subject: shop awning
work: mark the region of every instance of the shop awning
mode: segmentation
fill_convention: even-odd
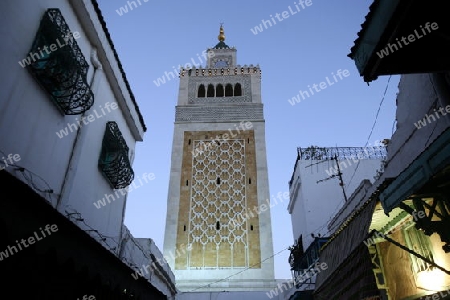
[[[368,232],[375,206],[375,199],[370,199],[356,212],[351,216],[347,220],[330,240],[322,249],[320,255],[320,262],[328,264],[328,268],[317,275],[315,295],[320,299],[332,299],[336,300],[359,299],[364,299],[370,297],[375,297],[379,295],[374,275],[372,270],[372,266],[368,249],[363,242],[368,235]]]

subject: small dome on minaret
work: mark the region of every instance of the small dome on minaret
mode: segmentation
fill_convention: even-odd
[[[220,31],[218,37],[219,43],[213,48],[216,49],[230,49],[230,47],[229,46],[225,44],[225,37],[223,25],[222,23],[220,26]]]

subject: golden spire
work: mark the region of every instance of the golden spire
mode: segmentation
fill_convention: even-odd
[[[221,23],[219,37],[218,35],[218,39],[221,43],[222,42],[225,40],[225,36],[223,27],[223,23]]]

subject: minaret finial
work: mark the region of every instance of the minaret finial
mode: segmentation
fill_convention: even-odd
[[[220,23],[220,32],[218,38],[219,41],[222,42],[225,40],[225,36],[223,27],[223,23]]]

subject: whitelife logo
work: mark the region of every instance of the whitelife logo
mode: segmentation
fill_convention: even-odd
[[[386,238],[387,236],[386,234],[378,231],[375,231],[372,236],[363,241],[366,246],[369,247],[376,244],[376,239],[379,238]],[[418,211],[414,210],[412,213],[412,215],[415,223],[416,221],[417,223],[418,219],[426,218],[426,215],[424,211]],[[402,227],[400,227],[395,229],[388,234],[392,234],[391,235],[395,232],[402,229]]]
[[[174,72],[170,71],[169,72],[165,71],[163,76],[160,77],[155,80],[153,80],[153,83],[158,87],[159,87],[167,82],[171,81],[172,79],[176,79],[179,75],[181,71],[181,69],[190,69],[193,67],[200,68],[203,63],[202,56],[206,63],[207,59],[207,58],[211,58],[215,56],[215,52],[211,51],[204,50],[201,55],[201,57],[198,52],[197,54],[198,62],[194,59],[196,58],[191,57],[190,61],[193,63],[187,62],[183,67],[180,63],[176,69],[175,66],[172,66]]]
[[[120,9],[116,9],[117,14],[120,16],[121,16],[129,12],[128,7],[130,8],[130,12],[131,11],[135,8],[138,8],[136,1],[140,4],[138,5],[141,6],[142,5],[141,0],[137,0],[135,1],[127,1],[127,5],[123,5],[125,6],[118,8]],[[145,3],[149,1],[150,0],[142,0]],[[134,7],[133,6],[134,4]]]
[[[8,167],[14,165],[16,161],[17,162],[21,160],[21,158],[19,154],[14,154],[14,156],[11,152],[7,157],[8,158],[2,157],[2,159],[0,162],[4,164],[4,166],[3,167],[0,163],[0,171],[7,168]]]
[[[28,247],[33,244],[37,241],[39,241],[48,236],[58,231],[57,225],[55,224],[51,225],[47,224],[43,230],[40,226],[40,232],[34,232],[33,236],[28,237],[26,240],[22,238],[20,241],[16,240],[16,246],[12,246],[8,245],[6,250],[4,251],[0,251],[0,261],[2,261],[7,258],[11,255],[11,256]]]
[[[258,215],[279,204],[277,199],[281,200],[281,204],[284,200],[289,200],[289,192],[279,192],[278,191],[276,199],[274,195],[270,195],[273,201],[272,203],[268,197],[265,202],[258,206],[253,206],[253,210],[249,210],[241,215],[236,216],[230,220],[229,225],[232,228],[237,228],[243,225],[246,221],[250,220],[250,218],[254,218],[255,216],[254,212]]]
[[[255,35],[264,31],[264,29],[267,29],[277,24],[275,18],[280,22],[281,22],[289,17],[299,13],[301,11],[312,5],[312,0],[308,0],[304,1],[303,0],[299,0],[298,3],[294,1],[295,9],[294,9],[290,6],[288,6],[288,10],[284,11],[280,14],[281,13],[276,13],[274,19],[273,15],[269,15],[270,19],[271,20],[266,20],[262,19],[260,24],[249,30]]]
[[[326,89],[327,87],[331,86],[349,76],[350,76],[350,71],[346,69],[342,70],[340,69],[336,71],[335,75],[333,71],[331,74],[332,74],[333,81],[327,76],[325,77],[326,81],[323,81],[318,84],[314,83],[312,86],[308,85],[309,94],[308,91],[299,90],[299,92],[296,96],[291,98],[292,99],[288,99],[288,101],[293,107],[296,103],[300,103],[301,101],[314,95],[314,91],[317,93],[321,91]],[[339,81],[338,79],[337,77],[339,77]]]
[[[77,31],[74,32],[69,34],[64,37],[63,38],[63,42],[58,39],[56,39],[55,43],[54,43],[49,46],[45,45],[42,50],[39,46],[38,48],[38,52],[30,52],[28,56],[24,59],[23,60],[18,62],[22,68],[26,68],[25,67],[30,65],[32,61],[35,62],[45,57],[50,56],[51,53],[56,51],[61,48],[69,44],[69,40],[76,39],[80,38],[80,33]]]
[[[110,104],[110,102],[106,102],[104,106],[105,107],[98,106],[101,108],[102,114],[98,114],[97,110],[95,108],[92,113],[86,116],[81,117],[81,119],[76,118],[74,119],[78,122],[76,123],[67,123],[67,126],[63,129],[62,129],[58,132],[56,132],[56,135],[61,139],[69,134],[69,129],[71,133],[77,131],[81,126],[81,122],[85,125],[87,125],[97,119],[101,118],[112,111],[118,108],[118,104],[114,102]],[[106,113],[104,109],[104,107],[107,111]]]
[[[313,268],[308,269],[303,273],[295,278],[295,280],[292,279],[284,283],[283,284],[279,283],[276,288],[273,289],[266,293],[266,294],[270,300],[271,299],[280,294],[283,293],[283,289],[287,291],[295,286],[295,285],[300,284],[304,282],[308,279],[312,278],[316,275],[325,270],[329,268],[328,267],[327,263],[323,262],[319,264],[319,262],[316,262]]]
[[[174,260],[182,255],[185,255],[188,248],[185,244],[180,244],[176,249],[175,253],[172,251],[169,252],[169,256],[159,257],[154,261],[150,264],[144,265],[137,271],[136,271],[130,275],[135,279],[136,280],[137,280],[141,277],[145,277],[145,274],[149,274],[150,269],[151,270],[158,270],[158,266],[165,267],[163,266],[167,264],[167,259],[168,261],[169,257],[174,261]]]
[[[439,113],[434,108],[434,115],[432,114],[426,114],[424,118],[415,123],[414,124],[417,129],[420,129],[426,126],[427,126],[427,120],[429,125],[431,122],[435,122],[437,117],[437,119],[440,119]],[[450,114],[450,105],[447,105],[445,108],[441,107],[438,109],[442,116],[446,116],[449,112]]]
[[[397,51],[403,47],[403,45],[406,46],[415,41],[419,39],[420,39],[428,34],[433,30],[437,30],[439,28],[437,23],[435,22],[432,23],[428,22],[424,25],[425,29],[421,24],[420,26],[421,32],[422,30],[423,35],[419,35],[421,34],[416,30],[415,29],[413,34],[409,34],[408,37],[404,37],[404,36],[400,38],[396,38],[396,43],[394,42],[393,44],[389,43],[387,45],[385,48],[380,50],[381,51],[376,52],[379,57],[382,58],[387,56],[396,51]]]
[[[124,189],[116,190],[114,194],[104,194],[105,197],[98,201],[93,203],[96,208],[99,209],[116,200],[120,198],[120,197],[118,193],[119,191],[122,196],[124,196],[132,191],[144,185],[142,182],[141,178],[139,176],[133,180],[132,184],[125,188]],[[155,179],[155,174],[153,173],[144,173],[142,176],[145,183],[149,183],[147,182]],[[137,181],[139,181],[140,185],[136,185]]]
[[[94,300],[97,298],[93,295],[89,295],[91,296],[85,295],[80,299],[81,298],[77,298],[77,300]]]
[[[227,131],[231,134],[226,133],[222,135],[216,135],[216,137],[210,141],[206,142],[202,141],[200,141],[192,152],[193,157],[198,157],[196,156],[210,149],[218,143],[227,141],[230,137],[230,136],[233,137],[237,136],[240,132],[239,127],[243,131],[251,129],[254,125],[249,121],[241,121],[239,126],[236,125],[238,124],[234,124],[235,129],[237,133],[238,134],[233,134],[233,131],[230,127]]]

